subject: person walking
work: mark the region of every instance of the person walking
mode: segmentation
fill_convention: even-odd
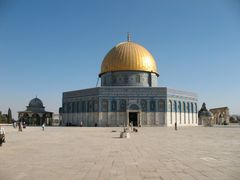
[[[20,121],[18,121],[18,128],[19,126],[18,131],[22,132],[22,122]]]
[[[42,131],[44,131],[45,125],[45,123],[43,123],[42,126]]]

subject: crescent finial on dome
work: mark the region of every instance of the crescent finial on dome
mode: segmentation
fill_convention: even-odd
[[[131,33],[129,31],[127,34],[127,41],[130,42],[131,40]]]

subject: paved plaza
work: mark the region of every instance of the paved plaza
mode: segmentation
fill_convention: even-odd
[[[208,179],[225,180],[240,179],[240,127],[192,127],[180,128],[175,132],[173,128],[153,127],[146,127],[140,128],[138,133],[131,133],[131,139],[120,139],[119,135],[122,128],[99,128],[61,127],[46,127],[44,132],[40,127],[28,127],[21,132],[19,132],[11,126],[5,126],[7,142],[0,149],[0,180],[33,180],[37,179],[76,180],[140,180],[171,179],[175,180],[180,179],[184,180],[193,179],[203,180]]]

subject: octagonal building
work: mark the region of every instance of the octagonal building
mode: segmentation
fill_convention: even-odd
[[[197,111],[197,96],[195,93],[176,90],[165,87],[158,87],[158,83],[159,73],[156,61],[149,51],[139,44],[132,42],[128,39],[128,41],[119,43],[108,52],[104,58],[101,67],[101,72],[98,74],[101,79],[101,87],[98,87],[67,92],[63,92],[62,111],[63,125],[104,126],[102,127],[115,126],[125,126],[131,123],[135,126],[174,126],[175,122],[179,126],[198,126]]]

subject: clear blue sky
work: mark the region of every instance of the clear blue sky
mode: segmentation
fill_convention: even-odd
[[[182,90],[196,92],[199,97],[199,106],[205,101],[208,108],[228,106],[232,114],[240,113],[240,0],[151,0],[123,0],[119,1],[109,0],[96,1],[90,0],[38,0],[0,0],[0,109],[4,114],[10,106],[16,119],[17,111],[25,109],[31,99],[37,95],[42,100],[47,110],[57,113],[62,101],[62,92],[67,91],[95,87],[102,60],[108,51],[119,42],[125,41],[127,32],[131,32],[133,41],[142,45],[150,51],[156,60],[160,74],[159,85]]]

